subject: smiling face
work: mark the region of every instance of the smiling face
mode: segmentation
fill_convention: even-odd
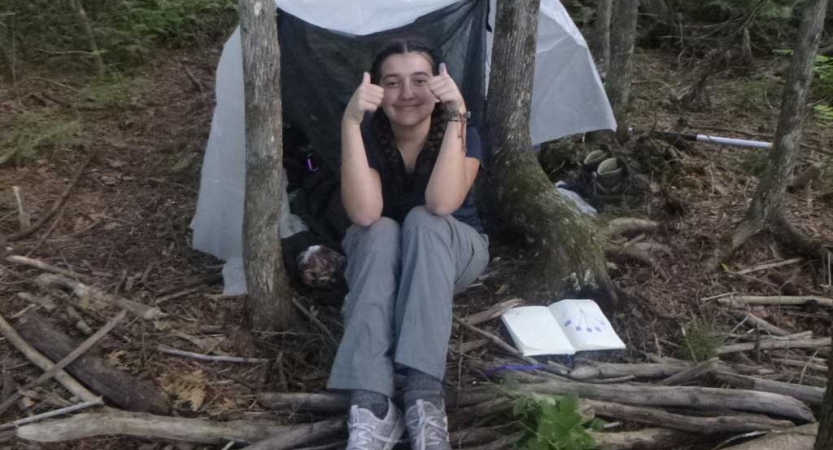
[[[392,123],[402,127],[412,127],[420,124],[429,119],[436,105],[436,99],[428,87],[428,81],[434,76],[433,69],[433,64],[429,56],[420,52],[409,52],[388,56],[381,65],[379,85],[384,88],[384,96],[382,102],[382,107],[385,113]]]

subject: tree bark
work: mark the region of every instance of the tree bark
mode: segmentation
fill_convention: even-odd
[[[607,94],[617,121],[619,135],[627,131],[626,116],[625,112],[628,104],[631,84],[630,80],[632,63],[631,58],[634,48],[639,4],[639,0],[617,0],[614,4],[610,28],[610,59],[609,72],[606,81]]]
[[[828,450],[833,448],[833,361],[828,366],[827,386],[822,405],[819,423],[818,435],[815,444],[814,450]],[[833,326],[828,330],[832,340],[833,338]],[[830,316],[833,317],[833,312]]]
[[[88,41],[88,45],[93,59],[95,63],[97,75],[100,78],[105,75],[105,68],[102,57],[99,51],[92,28],[91,23],[83,7],[81,0],[70,0],[71,5],[78,17],[79,22],[83,29],[86,37]]]
[[[812,80],[814,62],[823,29],[828,0],[813,0],[806,3],[783,93],[780,114],[773,147],[770,152],[766,170],[744,219],[723,248],[719,248],[715,256],[709,263],[712,269],[716,268],[750,238],[766,227],[772,226],[775,235],[791,241],[795,239],[796,231],[788,226],[782,226],[785,221],[782,205],[784,194],[791,179],[797,157],[803,120],[807,106],[808,91]]]
[[[244,71],[246,138],[246,192],[245,196],[243,254],[248,292],[246,308],[251,327],[260,330],[285,330],[294,322],[295,314],[291,300],[289,286],[283,263],[278,227],[281,206],[282,148],[281,100],[280,85],[280,53],[274,3],[263,0],[239,0]]]
[[[492,172],[496,212],[512,228],[535,240],[541,246],[535,261],[539,269],[536,278],[537,287],[558,294],[599,294],[597,298],[615,303],[616,298],[605,264],[603,248],[597,226],[554,188],[543,171],[533,151],[529,129],[532,85],[536,46],[539,0],[503,1],[498,2],[488,102],[485,120],[489,141],[493,146]]]
[[[611,50],[610,35],[610,31],[612,8],[612,0],[597,0],[596,17],[594,25],[594,32],[592,49],[596,60],[598,70],[602,76],[602,78],[606,78],[609,69]]]

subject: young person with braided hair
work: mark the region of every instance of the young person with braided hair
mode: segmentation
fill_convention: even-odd
[[[452,297],[472,283],[488,264],[488,240],[482,229],[471,190],[479,169],[482,153],[479,134],[467,121],[466,105],[457,86],[434,51],[420,40],[391,41],[379,54],[345,109],[342,124],[341,190],[344,207],[353,224],[342,242],[348,261],[346,275],[349,291],[344,307],[345,331],[330,374],[329,388],[350,391],[349,433],[348,450],[390,450],[407,428],[412,450],[450,450],[442,387],[452,323]],[[393,401],[395,371],[406,375],[402,399],[404,415]]]

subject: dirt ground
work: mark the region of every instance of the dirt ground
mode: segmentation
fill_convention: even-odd
[[[135,72],[96,86],[82,76],[48,67],[23,67],[15,84],[0,84],[0,127],[5,135],[20,130],[20,139],[43,136],[10,163],[0,166],[0,234],[8,236],[21,229],[11,186],[19,186],[33,222],[50,210],[86,159],[91,158],[61,211],[31,236],[4,244],[0,281],[0,313],[13,324],[33,306],[16,295],[20,292],[44,294],[33,281],[43,271],[4,261],[7,255],[25,255],[74,272],[86,283],[148,305],[157,305],[168,315],[152,321],[130,317],[94,350],[109,363],[159,387],[172,399],[175,415],[216,419],[251,418],[288,422],[303,420],[287,411],[268,412],[255,401],[257,392],[282,390],[309,392],[323,390],[335,347],[304,319],[293,330],[279,334],[245,329],[242,298],[224,298],[216,278],[221,262],[191,249],[189,224],[195,211],[202,158],[210,127],[213,104],[213,74],[220,47],[205,50],[166,51]],[[674,182],[673,192],[684,212],[670,213],[659,193],[638,204],[608,206],[602,214],[605,219],[619,215],[650,218],[661,223],[660,231],[650,238],[671,248],[670,254],[655,254],[657,267],[617,260],[611,274],[630,300],[611,318],[629,350],[601,357],[618,361],[646,361],[646,355],[685,356],[683,330],[707,330],[729,344],[746,328],[721,305],[703,299],[731,292],[753,295],[833,295],[825,267],[806,261],[740,276],[731,272],[793,257],[764,233],[755,237],[718,272],[705,272],[702,265],[723,235],[741,220],[758,183],[750,173],[765,164],[765,151],[695,143],[694,150],[683,155],[688,164],[700,169],[687,171]],[[632,123],[638,130],[690,130],[749,139],[770,139],[776,127],[782,82],[775,75],[782,60],[761,60],[752,74],[741,77],[727,69],[712,76],[706,88],[710,106],[692,110],[675,101],[694,80],[698,62],[678,62],[674,55],[649,52],[636,54]],[[816,161],[826,169],[822,179],[806,190],[787,195],[789,215],[799,228],[829,244],[833,242],[832,127],[807,117],[804,142],[827,153],[804,149],[799,170]],[[525,243],[497,239],[492,248],[493,260],[484,278],[457,299],[454,313],[461,316],[523,294],[530,249]],[[822,307],[754,307],[755,313],[788,330],[824,336],[831,320]],[[222,448],[107,437],[51,444],[11,441],[0,448],[25,449],[111,449]],[[26,391],[31,404],[25,412],[14,406],[1,416],[3,423],[63,406],[70,395],[52,381]],[[449,387],[471,384],[483,376],[464,362],[477,361],[489,367],[494,349],[481,348],[460,359],[453,352],[449,361]],[[42,373],[4,339],[0,341],[0,363],[10,379],[22,387]],[[160,345],[193,352],[269,358],[270,364],[209,363],[160,353]],[[300,291],[301,300],[331,329],[341,333],[337,302],[322,302]],[[58,305],[74,304],[81,318],[95,331],[116,313],[115,309],[98,310],[65,297]],[[761,360],[777,369],[783,381],[817,385],[824,375]],[[85,337],[63,305],[46,314],[79,341]],[[451,346],[477,338],[455,329]],[[208,277],[215,282],[186,287],[192,281]],[[498,321],[483,327],[501,333]],[[182,296],[166,300],[167,295],[183,292]]]

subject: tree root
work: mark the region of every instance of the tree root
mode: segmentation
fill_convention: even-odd
[[[718,270],[723,262],[727,260],[752,237],[761,231],[767,230],[771,232],[776,241],[786,250],[791,253],[809,260],[826,260],[829,251],[824,244],[807,236],[791,223],[782,211],[774,213],[767,221],[756,217],[747,217],[735,230],[729,239],[724,239],[715,250],[713,257],[706,263],[706,268],[711,271]]]

